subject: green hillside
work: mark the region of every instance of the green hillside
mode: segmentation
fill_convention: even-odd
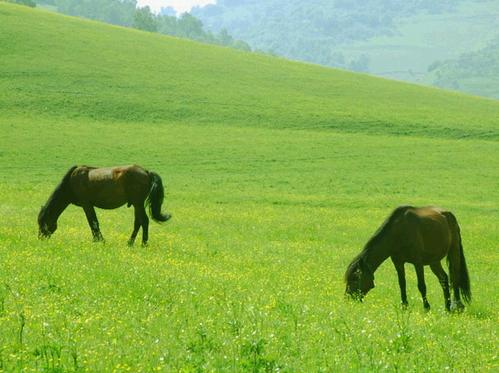
[[[0,372],[136,372],[207,371],[214,372],[447,371],[494,371],[497,367],[498,282],[499,202],[499,102],[400,83],[97,23],[0,2],[0,355]],[[474,300],[462,314],[446,314],[440,285],[429,269],[425,271],[431,312],[424,312],[412,266],[407,266],[408,309],[402,311],[396,273],[389,260],[375,272],[376,286],[361,305],[344,299],[343,274],[348,264],[395,206],[436,204],[454,211],[460,225]],[[71,205],[60,217],[57,231],[49,241],[37,240],[37,213],[68,168],[74,164],[105,166],[137,163],[160,174],[167,190],[163,210],[173,214],[173,219],[164,225],[150,224],[149,247],[125,245],[134,225],[132,209],[97,210],[105,244],[94,244],[82,209]]]
[[[0,39],[2,59],[2,93],[0,104],[15,113],[127,121],[172,121],[190,123],[226,123],[277,128],[330,128],[347,132],[408,133],[446,137],[465,137],[498,138],[499,106],[496,102],[477,99],[338,71],[198,44],[156,35],[58,16],[45,12],[3,5]]]
[[[215,4],[194,8],[193,14],[201,19],[208,28],[215,31],[225,28],[233,35],[249,43],[253,48],[270,52],[292,59],[317,63],[322,65],[340,67],[355,71],[363,71],[379,76],[419,83],[434,83],[425,79],[427,69],[433,62],[457,58],[461,54],[479,50],[499,35],[497,24],[497,15],[499,4],[496,0],[407,0],[403,1],[385,0],[318,0],[308,1],[256,0],[218,0]],[[482,88],[481,93],[488,93],[487,87],[493,85],[484,80],[474,83]]]

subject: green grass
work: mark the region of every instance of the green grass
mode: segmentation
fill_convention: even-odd
[[[272,58],[165,37],[52,14],[48,12],[17,8],[3,4],[1,9],[0,42],[2,65],[0,104],[5,114],[66,119],[93,119],[101,121],[152,122],[179,122],[193,124],[215,124],[280,128],[331,129],[348,132],[408,134],[458,138],[464,137],[499,139],[499,106],[495,100],[477,99],[457,94],[447,94],[435,89],[414,86]]]
[[[495,101],[469,97],[213,47],[93,23],[0,3],[0,217],[0,371],[135,371],[443,371],[492,371],[497,368],[497,270],[499,231],[499,104]],[[376,287],[361,305],[344,300],[343,274],[346,266],[394,206],[405,203],[442,205],[454,211],[460,222],[475,302],[461,315],[445,314],[442,293],[435,277],[427,270],[428,297],[433,309],[424,314],[413,271],[408,267],[409,310],[401,312],[395,270],[386,262],[376,273]],[[97,165],[140,164],[161,174],[167,189],[165,209],[175,217],[165,225],[150,224],[150,246],[129,248],[125,245],[132,228],[132,210],[97,211],[106,244],[93,244],[82,210],[71,206],[60,218],[58,232],[48,241],[37,241],[36,213],[71,164]]]

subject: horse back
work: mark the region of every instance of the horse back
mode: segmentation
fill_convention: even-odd
[[[85,166],[81,166],[74,170],[72,176],[72,188],[77,199],[77,204],[90,204],[102,208],[116,208],[126,203],[130,205],[132,204],[143,203],[148,193],[150,181],[148,172],[140,166],[131,165],[127,166],[105,167],[101,168]]]
[[[136,178],[138,179],[142,178],[143,179],[148,178],[147,171],[140,166],[132,165],[127,166],[103,167],[102,168],[88,167],[85,168],[88,170],[88,177],[89,181],[94,182],[105,181],[122,182],[125,178],[130,177]]]
[[[447,211],[438,207],[426,206],[428,207],[413,208],[409,209],[405,212],[404,217],[400,222],[401,228],[399,231],[401,240],[409,240],[411,262],[419,260],[424,264],[429,264],[432,262],[440,260],[447,255],[452,238],[452,231],[446,216]]]

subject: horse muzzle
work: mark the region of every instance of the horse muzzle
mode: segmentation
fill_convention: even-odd
[[[51,234],[47,232],[39,232],[38,235],[38,239],[41,240],[45,240],[50,238]]]
[[[349,299],[353,301],[357,301],[361,303],[362,303],[365,295],[360,290],[356,291],[349,291],[348,288],[345,292],[345,298]]]

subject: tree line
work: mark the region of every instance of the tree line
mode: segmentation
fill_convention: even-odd
[[[340,46],[352,44],[357,41],[365,41],[375,37],[397,35],[397,20],[416,14],[440,14],[452,11],[462,0],[315,0],[311,1],[259,0],[217,0],[216,4],[193,8],[192,14],[201,19],[208,29],[216,31],[225,28],[233,35],[250,43],[254,49],[290,58],[358,71],[369,71],[369,57],[365,54],[345,55],[340,50]]]
[[[485,47],[477,51],[465,53],[454,59],[443,61],[436,61],[428,67],[428,76],[432,79],[432,83],[438,87],[459,90],[477,95],[492,97],[499,99],[499,36],[494,39]]]
[[[38,5],[50,8],[58,12],[69,15],[82,17],[122,26],[129,27],[151,32],[156,32],[177,37],[186,38],[207,43],[220,45],[248,51],[252,50],[246,42],[234,39],[225,28],[216,33],[205,30],[203,23],[197,18],[189,13],[184,13],[180,16],[164,14],[154,14],[148,6],[137,7],[137,0],[8,0],[11,2],[34,7]]]

